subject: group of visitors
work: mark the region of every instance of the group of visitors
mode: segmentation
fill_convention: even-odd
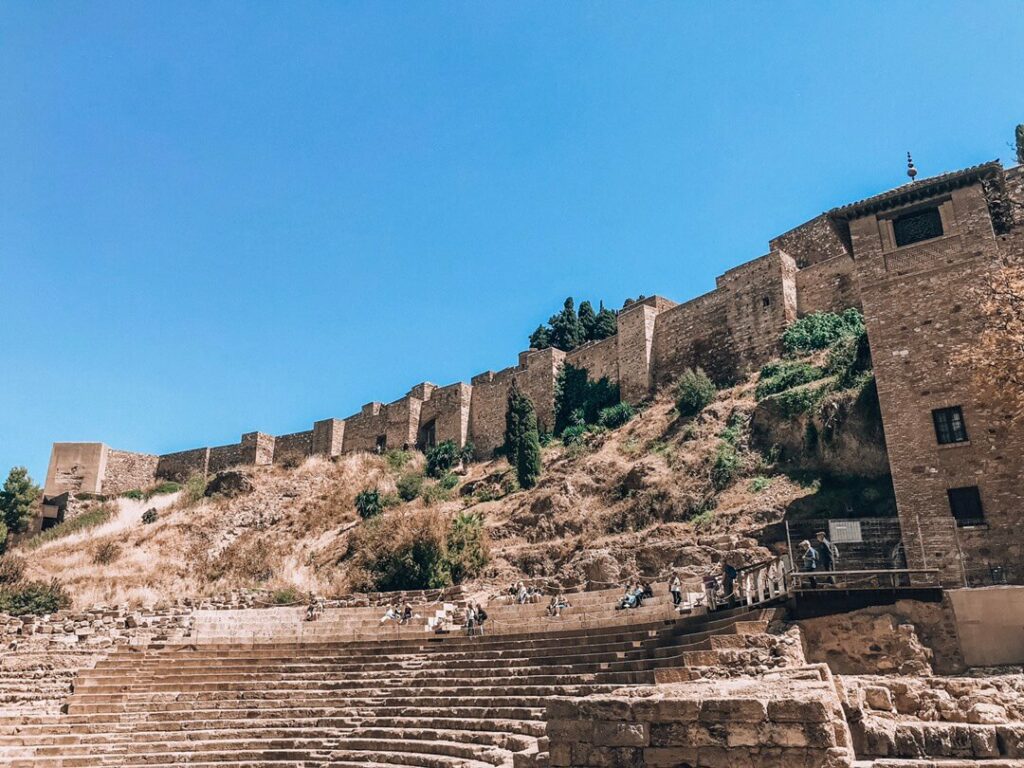
[[[560,618],[563,610],[572,606],[565,597],[561,591],[557,595],[553,596],[547,607],[547,614],[549,617]]]
[[[543,590],[539,587],[527,586],[522,580],[509,587],[508,593],[512,600],[517,604],[536,603],[543,595]]]
[[[400,625],[404,625],[410,622],[414,617],[414,613],[410,604],[406,602],[400,608],[398,604],[392,604],[388,606],[380,622],[382,624],[392,621]]]
[[[653,590],[648,582],[644,580],[638,580],[626,585],[624,593],[615,608],[619,610],[638,608],[642,607],[644,599],[649,598],[654,596]]]
[[[830,574],[835,571],[838,559],[838,550],[835,546],[827,537],[823,530],[816,533],[816,539],[813,545],[810,540],[803,540],[800,545],[802,552],[802,572],[825,572]],[[809,580],[809,586],[814,589],[817,585],[817,579],[812,576]],[[835,577],[831,575],[824,578],[825,583],[835,584]]]
[[[465,624],[467,635],[484,634],[484,625],[488,617],[487,613],[479,603],[470,602],[466,609],[465,620]]]

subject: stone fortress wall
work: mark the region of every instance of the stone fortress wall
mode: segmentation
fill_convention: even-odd
[[[559,367],[566,361],[619,384],[622,401],[639,403],[670,383],[687,367],[701,366],[715,379],[727,382],[778,355],[780,334],[789,323],[810,313],[856,307],[864,309],[908,560],[912,567],[940,567],[948,581],[966,580],[966,569],[993,560],[1024,563],[1024,540],[1012,521],[1021,509],[1024,447],[1021,431],[972,391],[967,378],[950,375],[949,351],[978,332],[981,317],[965,299],[1005,252],[1024,253],[1024,172],[994,162],[901,186],[889,192],[825,213],[771,240],[768,253],[719,275],[713,291],[680,304],[656,295],[622,308],[617,335],[565,353],[556,349],[523,351],[515,366],[442,387],[424,381],[393,403],[371,402],[349,418],[317,421],[310,430],[276,437],[258,432],[247,433],[237,444],[153,456],[114,450],[100,443],[55,443],[44,489],[48,498],[67,492],[113,493],[237,465],[291,465],[313,454],[332,457],[344,452],[426,447],[446,440],[473,445],[478,457],[487,457],[502,443],[508,391],[514,381],[533,401],[542,430],[553,427],[555,381]],[[980,477],[988,527],[958,531],[945,490],[975,483]],[[892,238],[895,218],[930,206],[941,212],[943,235],[900,248]],[[961,404],[973,439],[953,450],[936,449],[931,410]],[[1024,581],[1024,571],[1010,577]]]

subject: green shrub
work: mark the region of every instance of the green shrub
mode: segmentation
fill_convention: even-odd
[[[144,500],[146,496],[145,492],[139,489],[133,489],[124,492],[120,494],[121,497],[133,500]]]
[[[631,404],[624,402],[619,403],[619,404],[602,409],[598,416],[598,425],[611,429],[619,427],[627,423],[635,416],[636,412],[635,408]]]
[[[707,529],[713,521],[714,515],[714,510],[708,509],[690,518],[689,522],[699,531]]]
[[[28,540],[25,545],[28,549],[33,550],[44,544],[57,539],[99,526],[109,521],[113,516],[116,510],[112,504],[103,503],[95,507],[42,532]]]
[[[784,361],[762,368],[760,380],[755,390],[755,398],[760,401],[766,397],[821,378],[825,375],[825,371],[820,368],[801,361]],[[770,370],[770,375],[766,376],[766,370]]]
[[[272,602],[276,605],[293,605],[300,602],[302,598],[296,589],[292,587],[288,587],[274,591],[272,598]]]
[[[567,427],[562,433],[561,439],[564,445],[569,446],[575,446],[584,444],[586,437],[589,433],[589,428],[584,424]]]
[[[812,412],[828,391],[827,385],[817,387],[806,387],[799,389],[788,390],[772,397],[779,403],[782,413],[786,416],[791,417]]]
[[[184,484],[182,488],[182,495],[180,500],[184,505],[189,506],[197,503],[203,499],[208,484],[205,476],[201,474],[196,474],[189,477]]]
[[[453,440],[446,440],[427,450],[426,456],[426,472],[430,477],[439,478],[459,464],[461,460],[461,451]]]
[[[783,348],[790,354],[804,354],[829,347],[841,338],[848,336],[856,336],[864,331],[863,317],[857,309],[851,307],[840,314],[828,312],[814,313],[798,320],[789,326],[783,334],[782,339]]]
[[[459,484],[459,478],[454,472],[448,472],[440,477],[438,481],[438,485],[445,490],[452,490]]]
[[[729,418],[726,428],[721,432],[720,437],[725,441],[736,448],[741,441],[745,431],[749,423],[749,417],[742,412],[736,411]]]
[[[736,476],[741,466],[741,459],[735,447],[730,443],[722,441],[719,445],[714,456],[710,475],[712,483],[716,489],[721,490],[728,486]]]
[[[753,478],[748,489],[754,493],[759,493],[762,491],[767,489],[771,484],[771,479],[764,476],[758,476]]]
[[[435,482],[425,486],[422,490],[421,495],[424,503],[429,506],[436,503],[450,500],[452,497],[451,489],[443,487],[440,482]]]
[[[713,401],[717,390],[714,384],[701,368],[692,369],[687,368],[680,377],[675,386],[675,402],[678,413],[685,418],[698,414],[709,404]]]
[[[401,476],[398,480],[396,484],[399,497],[406,502],[412,501],[419,496],[423,485],[423,479],[422,475],[409,473]]]
[[[178,492],[182,489],[182,485],[180,483],[172,481],[165,481],[151,488],[147,493],[147,499],[157,495],[164,495]]]
[[[14,616],[51,614],[70,605],[70,598],[58,580],[54,579],[49,582],[31,581],[0,587],[0,613],[6,613]]]
[[[481,573],[489,560],[489,556],[483,518],[481,514],[464,512],[456,515],[446,536],[446,550],[443,557],[442,568],[447,571],[451,584],[458,584]]]
[[[858,335],[845,337],[837,341],[829,350],[825,367],[827,373],[836,377],[836,386],[840,389],[846,389],[856,386],[858,381],[862,374],[871,369],[870,349],[866,332],[862,332]]]
[[[393,521],[380,519],[370,521],[353,536],[354,563],[357,573],[365,573],[365,581],[357,586],[379,590],[393,590],[443,588],[479,575],[489,559],[486,535],[481,515],[463,512],[451,519],[436,512],[403,517]]]
[[[2,555],[6,550],[8,535],[8,530],[6,524],[2,521],[0,521],[0,555]]]
[[[360,517],[365,520],[372,518],[380,514],[384,508],[383,500],[379,490],[375,489],[370,490],[368,489],[358,493],[355,498],[355,508]]]
[[[403,470],[413,456],[409,451],[394,449],[390,449],[385,454],[385,459],[391,469],[397,472]]]
[[[150,508],[145,511],[141,517],[141,522],[146,525],[154,524],[157,521],[159,514],[155,508]]]

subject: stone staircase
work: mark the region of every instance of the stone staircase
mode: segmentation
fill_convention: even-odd
[[[615,611],[617,590],[569,595],[573,606],[558,620],[544,616],[545,605],[491,606],[486,636],[467,637],[463,631],[438,636],[416,626],[379,626],[380,609],[336,609],[315,622],[303,622],[298,612],[264,610],[265,626],[256,612],[225,612],[196,622],[195,643],[121,648],[78,676],[64,716],[23,721],[0,730],[0,764],[14,768],[70,768],[74,766],[331,766],[418,766],[422,768],[546,766],[545,706],[552,697],[589,695],[627,686],[654,685],[657,671],[685,665],[693,652],[709,651],[723,638],[765,632],[764,611],[737,610],[680,618],[665,594],[632,611]]]

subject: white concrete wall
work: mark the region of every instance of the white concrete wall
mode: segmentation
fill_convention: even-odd
[[[988,666],[1024,664],[1024,586],[996,586],[980,588],[949,590],[952,603],[965,662],[968,666]]]

